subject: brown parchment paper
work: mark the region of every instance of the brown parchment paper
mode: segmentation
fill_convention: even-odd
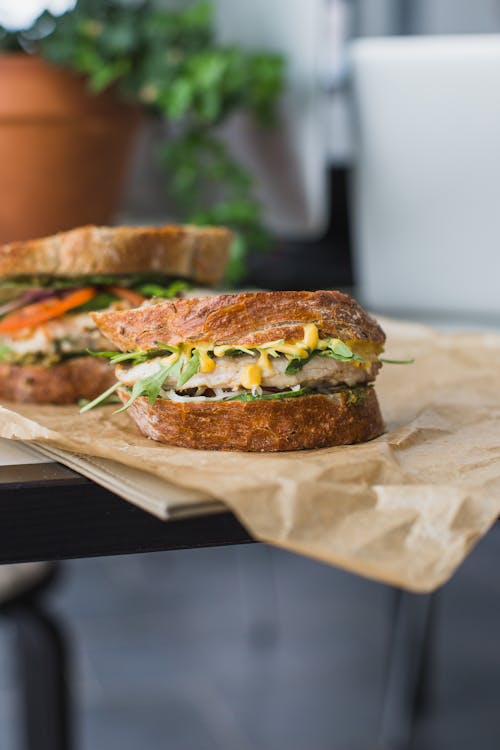
[[[113,407],[104,407],[79,417],[76,408],[11,404],[0,407],[0,436],[31,441],[82,454],[102,457],[147,471],[174,484],[226,502],[254,537],[375,579],[417,591],[431,591],[446,581],[500,514],[500,334],[440,334],[424,326],[393,321],[381,321],[388,334],[386,357],[401,358],[416,357],[413,366],[385,365],[376,385],[387,426],[386,434],[366,444],[314,451],[274,454],[254,454],[195,451],[167,446],[142,438],[127,414],[112,415]]]

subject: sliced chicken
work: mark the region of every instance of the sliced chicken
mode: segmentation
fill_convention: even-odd
[[[370,363],[368,371],[365,367],[316,355],[295,374],[284,374],[289,362],[284,355],[270,360],[271,367],[262,369],[262,387],[284,389],[297,385],[310,386],[326,383],[333,386],[344,384],[352,386],[373,380],[380,365],[375,361]],[[235,357],[225,356],[214,359],[215,367],[212,372],[199,372],[189,379],[180,391],[198,387],[219,388],[237,390],[240,386],[242,371],[246,366],[256,364],[258,357],[245,356]],[[115,369],[117,378],[123,383],[131,386],[137,381],[153,375],[168,363],[168,358],[159,357],[133,367],[119,366]],[[176,387],[176,376],[168,376],[164,384],[165,389]]]

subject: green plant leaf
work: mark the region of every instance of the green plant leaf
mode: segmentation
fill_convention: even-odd
[[[198,351],[194,350],[191,357],[187,362],[181,372],[177,382],[177,388],[181,388],[183,386],[199,371],[200,367],[200,356]]]
[[[80,409],[80,413],[84,413],[107,400],[122,384],[119,382],[117,382],[93,400],[87,403]]]
[[[170,374],[176,376],[180,373],[182,358],[178,358],[176,362],[169,366],[163,366],[155,373],[138,381],[133,385],[130,399],[119,409],[114,413],[119,413],[128,409],[135,401],[139,397],[145,395],[148,399],[150,405],[154,404],[165,381]]]
[[[294,374],[301,370],[318,352],[314,351],[306,358],[295,358],[290,361],[285,370],[285,374]]]
[[[306,387],[293,391],[292,390],[273,393],[266,393],[254,396],[250,393],[239,394],[239,395],[229,399],[227,401],[241,401],[245,402],[249,401],[270,400],[299,397],[311,393],[311,389]]]

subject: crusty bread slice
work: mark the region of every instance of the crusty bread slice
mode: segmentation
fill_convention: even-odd
[[[178,226],[142,227],[100,227],[89,225],[44,238],[6,244],[0,247],[0,277],[45,276],[67,277],[108,274],[124,274],[156,272],[169,276],[187,278],[201,284],[215,284],[222,278],[228,258],[232,234],[228,229],[216,227]]]
[[[45,404],[68,404],[75,403],[80,399],[93,399],[115,384],[114,369],[108,362],[89,356],[83,356],[67,360],[59,364],[47,366],[41,365],[24,366],[4,364],[0,364],[0,398],[4,400]]]
[[[226,344],[236,343],[249,346],[280,339],[292,341],[302,339],[304,323],[316,323],[321,337],[334,337],[346,341],[362,341],[383,345],[386,337],[377,322],[367,314],[357,302],[347,295],[337,291],[291,292],[284,291],[231,294],[197,298],[169,300],[150,307],[139,308],[131,311],[92,313],[92,317],[102,332],[117,347],[125,351],[153,348],[158,341],[175,345],[187,340]]]
[[[152,439],[172,445],[205,450],[232,450],[262,452],[301,450],[356,443],[376,438],[383,432],[384,426],[375,392],[370,386],[340,391],[329,395],[315,394],[292,398],[246,402],[233,401],[210,403],[205,402],[179,403],[159,398],[152,406],[145,397],[138,398],[129,409],[130,414],[143,434]],[[124,403],[130,398],[130,392],[119,390],[119,395]]]

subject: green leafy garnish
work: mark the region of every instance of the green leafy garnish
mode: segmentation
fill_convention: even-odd
[[[114,413],[119,413],[129,408],[135,401],[139,397],[145,395],[148,399],[150,405],[154,404],[165,381],[169,375],[173,375],[180,376],[180,372],[183,359],[179,357],[173,364],[162,367],[153,374],[136,382],[133,386],[130,399],[119,409]]]
[[[228,356],[235,357],[245,355],[254,356],[258,353],[257,350],[253,350],[245,347],[240,347],[236,348],[232,348],[225,351],[223,356]]]
[[[103,393],[93,400],[87,403],[80,409],[80,413],[86,412],[103,402],[122,385],[120,382],[117,382]]]
[[[11,351],[9,347],[5,345],[1,345],[3,346],[0,346],[0,361],[1,361],[8,358]]]
[[[99,291],[94,297],[85,303],[71,310],[71,313],[78,313],[94,311],[106,309],[114,302],[118,299],[115,295],[105,291]]]
[[[110,364],[114,365],[125,361],[129,361],[134,365],[139,364],[150,359],[167,354],[178,352],[178,347],[171,346],[166,344],[160,344],[161,348],[149,350],[139,350],[131,352],[103,351],[97,351],[87,350],[87,353],[93,356],[106,358],[110,359]]]
[[[303,387],[294,391],[293,390],[274,393],[267,393],[255,396],[250,393],[244,393],[226,400],[231,401],[241,401],[245,402],[261,400],[269,400],[299,397],[311,393],[311,388],[307,387]]]
[[[415,361],[414,359],[400,360],[389,359],[383,358],[379,358],[381,363],[390,364],[405,365],[414,363]]]
[[[304,358],[295,358],[291,360],[285,370],[285,374],[289,375],[294,374],[301,370],[317,353],[317,351],[313,351],[308,357]]]
[[[173,298],[177,296],[182,292],[193,287],[189,282],[182,280],[177,280],[167,285],[164,285],[156,283],[145,283],[133,285],[134,290],[147,297],[168,298]]]
[[[307,358],[295,358],[290,361],[285,371],[285,374],[294,374],[298,372],[316,355],[335,359],[344,362],[350,362],[355,361],[366,362],[361,356],[355,353],[343,342],[336,342],[335,344],[329,345],[327,349],[323,350],[315,350],[311,352]]]
[[[198,372],[200,367],[200,356],[198,351],[195,349],[191,357],[188,361],[184,369],[182,370],[177,382],[177,388],[180,388]]]
[[[340,361],[348,362],[354,360],[365,362],[364,358],[352,351],[345,343],[340,341],[333,343],[331,339],[327,340],[328,347],[326,350],[319,352],[319,355],[336,359]]]

